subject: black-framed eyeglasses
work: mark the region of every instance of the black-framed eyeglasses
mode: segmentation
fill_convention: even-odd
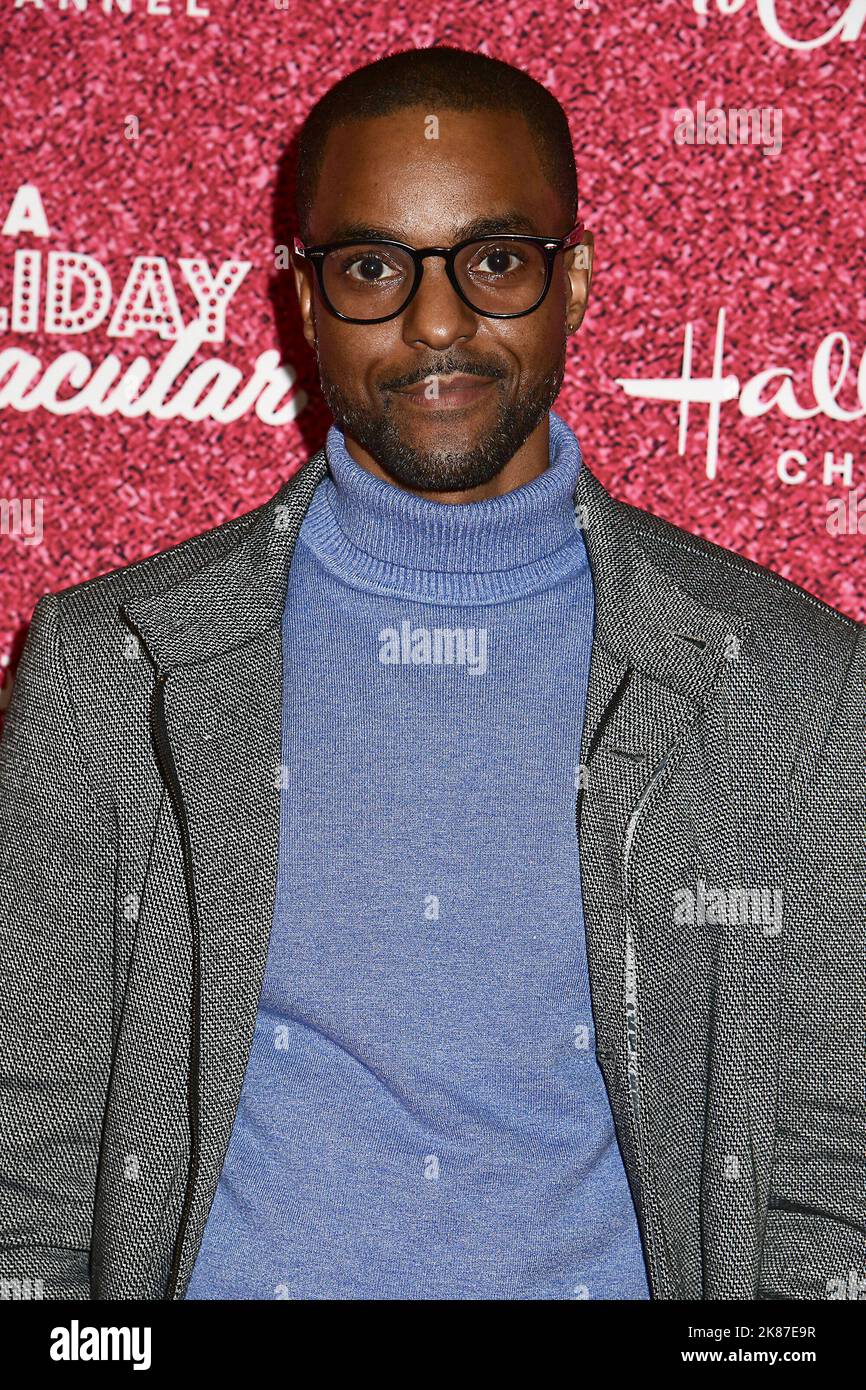
[[[555,238],[506,233],[461,241],[450,247],[415,248],[391,239],[348,240],[306,247],[298,237],[293,238],[294,254],[314,264],[323,301],[330,312],[342,321],[361,324],[383,323],[402,313],[413,299],[422,280],[424,259],[433,256],[442,257],[450,283],[462,301],[482,317],[516,318],[533,312],[542,303],[550,287],[556,254],[577,244],[586,224],[579,221],[566,236]]]

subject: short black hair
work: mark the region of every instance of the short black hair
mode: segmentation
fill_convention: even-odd
[[[542,169],[574,223],[577,215],[577,174],[568,120],[565,111],[552,93],[522,70],[483,54],[445,46],[401,51],[376,60],[352,72],[334,84],[311,109],[300,131],[296,187],[296,208],[301,238],[306,240],[328,135],[333,128],[356,120],[388,114],[419,104],[451,111],[506,110],[522,114],[535,140]]]

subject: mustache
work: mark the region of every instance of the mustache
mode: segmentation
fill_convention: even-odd
[[[393,390],[404,389],[425,382],[428,378],[456,374],[496,379],[503,377],[507,374],[499,363],[484,363],[476,360],[462,361],[458,358],[450,357],[446,359],[439,359],[423,370],[416,367],[412,371],[380,383],[380,390]]]

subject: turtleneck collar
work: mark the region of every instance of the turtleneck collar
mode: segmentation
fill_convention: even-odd
[[[333,424],[325,440],[328,472],[313,497],[303,528],[303,538],[326,567],[357,587],[430,601],[493,602],[543,589],[585,561],[582,535],[576,528],[573,499],[582,458],[579,443],[566,422],[549,411],[549,468],[530,482],[501,495],[466,504],[445,503],[423,498],[372,474],[349,455],[342,432]]]

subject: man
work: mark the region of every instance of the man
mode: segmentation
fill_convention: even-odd
[[[563,378],[566,335],[582,322],[591,283],[592,240],[578,221],[575,168],[565,114],[526,74],[482,56],[440,48],[393,55],[344,78],[313,110],[301,138],[294,275],[303,322],[335,422],[324,446],[263,506],[161,554],[39,600],[2,742],[3,1053],[0,1239],[4,1277],[37,1280],[51,1298],[756,1299],[841,1297],[862,1274],[864,1172],[860,1053],[865,629],[772,573],[607,495],[553,405]]]

